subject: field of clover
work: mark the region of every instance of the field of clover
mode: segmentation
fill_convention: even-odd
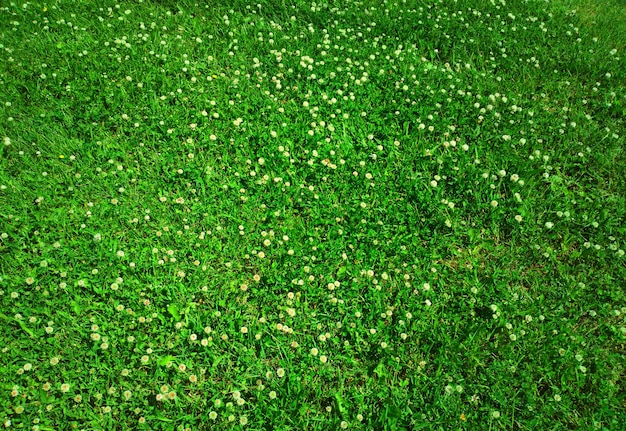
[[[301,0],[217,1],[131,0],[6,2],[0,4],[0,421],[7,430],[337,430],[621,430],[626,418],[626,14],[616,1],[382,0],[312,2]]]

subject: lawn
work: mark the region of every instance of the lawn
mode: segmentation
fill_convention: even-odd
[[[615,430],[626,430],[626,12],[619,0],[491,1],[357,1],[305,2],[301,0],[220,1],[166,0],[6,2],[0,6],[0,420],[7,429],[46,430]]]

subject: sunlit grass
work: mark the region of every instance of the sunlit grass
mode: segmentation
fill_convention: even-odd
[[[14,3],[0,9],[0,331],[0,416],[6,428],[41,430],[81,429],[312,429],[414,430],[419,429],[620,429],[626,421],[625,371],[626,313],[625,269],[626,161],[624,150],[626,100],[623,20],[604,26],[617,3],[553,2],[282,2],[203,4],[191,2],[105,2]]]

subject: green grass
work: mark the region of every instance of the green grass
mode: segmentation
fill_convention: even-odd
[[[365,430],[622,430],[626,421],[626,151],[626,23],[621,2],[557,1],[328,2],[274,1],[253,2],[133,1],[54,1],[3,4],[0,13],[0,268],[0,419],[8,429],[57,430],[205,430],[209,429],[296,430],[360,429]]]

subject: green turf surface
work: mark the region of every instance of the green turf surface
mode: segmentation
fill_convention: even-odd
[[[42,430],[524,430],[623,430],[626,422],[626,123],[626,13],[620,1],[335,1],[324,3],[293,1],[66,1],[0,3],[0,253],[0,419],[7,429]]]

